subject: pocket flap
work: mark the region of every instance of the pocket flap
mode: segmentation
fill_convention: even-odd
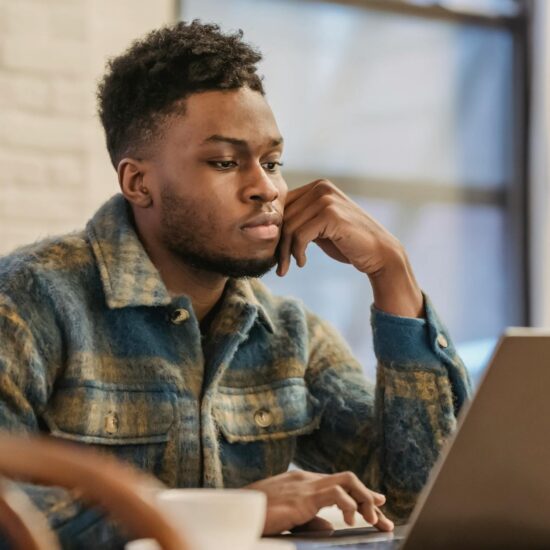
[[[318,428],[320,420],[319,402],[310,394],[302,378],[296,378],[276,382],[272,384],[246,388],[220,387],[214,405],[214,416],[224,437],[230,442],[245,442],[274,439],[280,439],[309,433]]]
[[[52,434],[58,437],[89,443],[116,445],[139,443],[151,443],[167,441],[168,432],[174,421],[174,394],[164,388],[150,388],[91,384],[71,387],[63,387],[56,390],[45,414],[44,419]]]

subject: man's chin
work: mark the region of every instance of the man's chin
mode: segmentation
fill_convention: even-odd
[[[277,262],[276,256],[271,256],[267,258],[237,258],[217,256],[213,257],[200,256],[192,254],[186,254],[181,257],[187,263],[197,269],[219,274],[227,277],[236,278],[257,278],[264,275],[274,268]]]
[[[254,278],[259,278],[266,274],[274,268],[277,262],[273,257],[268,259],[259,259],[237,260],[223,266],[222,273],[227,276],[234,278],[243,278],[247,277]]]

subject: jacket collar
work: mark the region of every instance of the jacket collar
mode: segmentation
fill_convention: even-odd
[[[108,307],[112,309],[134,306],[158,306],[167,305],[171,302],[171,298],[158,272],[145,251],[134,229],[129,206],[121,194],[117,194],[101,207],[87,225],[87,232],[97,263]]]
[[[98,267],[108,307],[112,309],[142,306],[165,306],[171,303],[172,299],[162,280],[158,271],[151,261],[139,239],[135,230],[129,205],[121,194],[117,194],[105,203],[88,223],[86,230]],[[253,291],[251,279],[229,279],[225,296],[226,304],[240,308],[251,306],[258,310],[258,316],[269,331],[274,332],[273,322]]]
[[[250,306],[257,310],[258,318],[269,332],[275,332],[275,328],[272,320],[265,308],[258,299],[253,289],[254,279],[241,278],[239,279],[229,279],[226,290],[226,296],[224,306],[235,307],[236,308],[245,309]]]

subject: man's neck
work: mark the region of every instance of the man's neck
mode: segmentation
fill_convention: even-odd
[[[167,289],[173,298],[184,294],[190,298],[198,321],[201,322],[216,305],[222,297],[228,277],[193,268],[181,260],[169,256],[162,259],[162,254],[156,254],[156,257],[151,257],[152,262],[156,266]]]
[[[155,242],[151,242],[137,227],[139,237],[150,259],[157,269],[170,295],[176,297],[184,294],[190,298],[192,303],[194,312],[200,323],[220,300],[224,291],[228,278],[222,275],[194,268],[186,263],[180,258],[164,247]]]

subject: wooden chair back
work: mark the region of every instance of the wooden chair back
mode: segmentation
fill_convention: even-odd
[[[148,475],[101,453],[53,438],[35,436],[29,437],[0,434],[0,476],[14,480],[20,480],[46,485],[59,486],[74,490],[85,503],[102,508],[114,519],[118,521],[134,538],[154,538],[164,550],[191,550],[187,544],[153,504],[153,495],[155,490],[162,488],[160,482]],[[8,538],[16,550],[56,550],[60,547],[56,538],[48,527],[45,519],[31,504],[29,499],[11,483],[0,479],[0,529]]]

